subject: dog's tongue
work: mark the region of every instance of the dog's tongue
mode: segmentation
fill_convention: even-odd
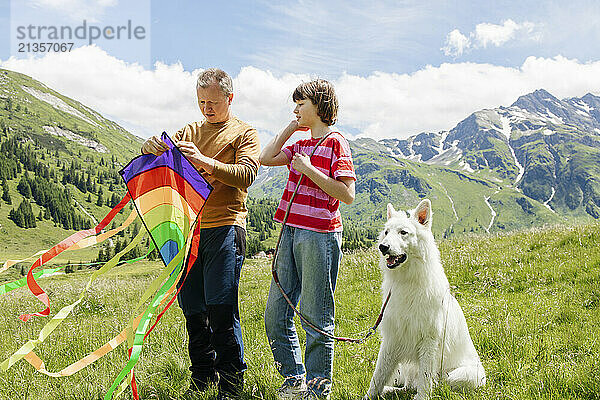
[[[393,265],[396,261],[398,257],[390,255],[387,258],[387,263],[388,267],[389,265]]]

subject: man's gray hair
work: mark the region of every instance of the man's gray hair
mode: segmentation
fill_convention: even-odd
[[[216,68],[210,68],[201,72],[198,77],[197,84],[197,89],[202,88],[204,89],[215,83],[219,85],[221,89],[226,96],[233,93],[233,85],[231,77],[224,71],[220,69]]]

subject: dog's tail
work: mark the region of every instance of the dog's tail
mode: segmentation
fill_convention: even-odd
[[[450,386],[454,388],[462,388],[473,389],[485,385],[486,379],[485,371],[480,361],[475,363],[461,366],[453,370],[448,373],[447,381]]]

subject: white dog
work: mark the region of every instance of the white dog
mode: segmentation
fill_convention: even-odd
[[[409,212],[397,212],[391,204],[387,205],[387,222],[379,237],[380,263],[383,274],[382,292],[385,300],[391,290],[391,296],[381,324],[382,341],[374,373],[365,399],[372,399],[387,392],[399,389],[384,385],[391,384],[405,388],[417,388],[415,399],[424,400],[430,396],[434,384],[444,379],[451,387],[474,388],[484,385],[486,381],[485,371],[471,339],[462,310],[455,298],[451,295],[448,281],[441,264],[440,257],[431,229],[432,220],[431,203],[426,199],[419,203],[416,209]]]

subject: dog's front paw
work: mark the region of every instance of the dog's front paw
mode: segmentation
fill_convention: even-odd
[[[380,395],[381,396],[386,396],[391,393],[393,393],[398,394],[406,391],[406,388],[404,387],[390,386],[385,386]]]

